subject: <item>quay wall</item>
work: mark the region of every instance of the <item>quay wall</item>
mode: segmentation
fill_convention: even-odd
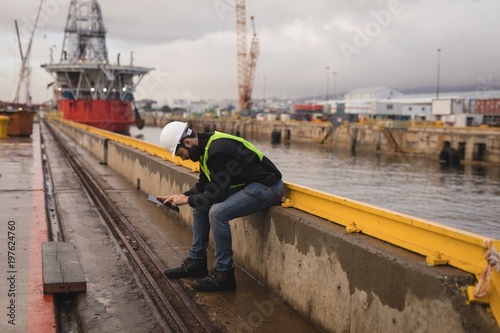
[[[437,127],[428,128],[424,127],[413,127],[401,129],[387,128],[385,134],[383,128],[359,125],[352,125],[344,127],[335,128],[330,145],[336,148],[362,152],[387,153],[402,152],[438,160],[441,151],[445,145],[449,141],[450,147],[460,152],[462,163],[470,164],[471,163],[500,164],[500,129],[465,128]],[[395,141],[392,145],[388,139],[388,135]]]
[[[279,296],[256,305],[256,312],[247,321],[257,324],[272,314],[275,302],[286,301],[316,326],[326,332],[500,332],[495,320],[485,307],[478,304],[468,304],[461,288],[474,283],[475,279],[472,275],[448,266],[429,267],[423,257],[362,234],[347,234],[344,227],[293,208],[275,206],[265,211],[232,221],[231,225],[235,263]],[[56,122],[57,128],[94,154],[98,158],[144,193],[178,193],[188,190],[196,181],[198,175],[187,169],[146,153],[100,137],[64,123]],[[180,219],[187,227],[192,228],[191,209],[181,209]],[[242,328],[241,332],[252,332],[252,326]]]
[[[232,134],[238,134],[247,139],[271,140],[272,131],[280,132],[282,142],[322,144],[336,149],[349,150],[356,152],[389,153],[405,153],[429,158],[437,161],[446,141],[450,143],[450,147],[460,152],[462,163],[468,164],[475,163],[480,163],[500,165],[500,129],[496,128],[461,127],[420,127],[394,128],[389,122],[387,126],[375,125],[351,124],[345,126],[335,127],[329,122],[287,121],[261,121],[245,119],[189,119],[165,117],[158,117],[146,114],[144,118],[148,126],[162,126],[173,120],[186,121],[196,131],[216,130]]]

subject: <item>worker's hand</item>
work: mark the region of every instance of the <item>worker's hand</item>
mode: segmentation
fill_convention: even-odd
[[[169,202],[175,207],[181,206],[187,204],[188,202],[188,196],[187,196],[183,194],[178,194],[180,195],[164,196],[158,196],[157,198],[163,202],[164,204],[168,202]]]

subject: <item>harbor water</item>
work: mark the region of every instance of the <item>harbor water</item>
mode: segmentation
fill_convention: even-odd
[[[259,149],[275,163],[282,173],[284,181],[390,210],[500,240],[500,167],[488,167],[466,166],[450,169],[441,168],[437,160],[399,155],[352,154],[348,151],[338,151],[323,145],[311,144],[283,144],[273,145],[270,141],[258,141],[250,139]],[[161,128],[147,127],[141,130],[132,127],[130,135],[158,145]]]

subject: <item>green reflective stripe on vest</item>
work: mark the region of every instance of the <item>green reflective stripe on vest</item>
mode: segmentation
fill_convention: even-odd
[[[246,148],[256,153],[261,161],[265,155],[257,149],[253,144],[239,137],[219,132],[215,131],[208,141],[205,150],[204,155],[200,159],[200,168],[205,175],[209,181],[211,181],[210,172],[206,164],[208,157],[209,148],[211,144],[214,140],[221,139],[229,139],[234,140],[240,142],[244,144]],[[245,185],[246,184],[239,184],[231,185],[230,188],[233,188]]]

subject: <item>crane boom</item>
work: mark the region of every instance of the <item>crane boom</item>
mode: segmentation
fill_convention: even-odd
[[[255,32],[255,27],[253,22],[254,18],[252,16],[253,34],[252,42],[249,54],[247,54],[246,45],[246,11],[245,0],[236,0],[236,19],[237,43],[238,82],[239,102],[238,111],[249,110],[252,106],[252,101],[251,96],[255,74],[256,63],[259,53],[259,41]]]
[[[27,50],[25,55],[23,56],[19,33],[17,22],[16,20],[15,23],[19,44],[21,60],[22,63],[17,83],[16,88],[13,94],[13,103],[19,103],[21,86],[23,83],[25,84],[26,102],[27,105],[31,105],[30,82],[31,69],[29,66],[29,62],[30,58],[33,39],[36,28],[41,10],[42,6],[44,0],[41,0],[39,6],[36,17],[35,21],[28,45]]]
[[[243,110],[242,102],[244,98],[246,91],[245,87],[246,69],[246,17],[245,0],[236,0],[236,22],[237,44],[237,54],[238,76],[239,107],[239,111]]]
[[[254,82],[257,59],[259,55],[260,47],[258,38],[255,31],[254,21],[254,17],[252,16],[253,35],[252,42],[248,59],[247,66],[247,76],[246,80],[247,84],[246,86],[245,103],[245,109],[249,109],[253,106],[253,102],[251,98],[253,87]]]

